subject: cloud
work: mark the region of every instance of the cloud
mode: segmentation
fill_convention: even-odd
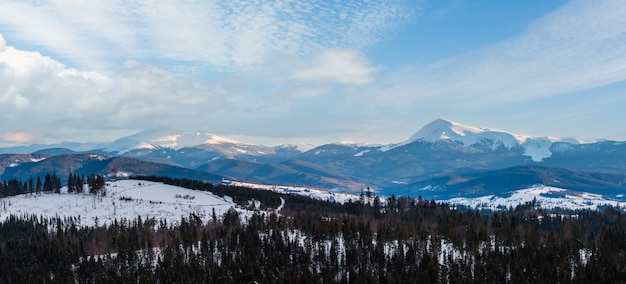
[[[438,117],[447,117],[469,123],[477,116],[485,117],[479,125],[508,129],[506,125],[488,123],[496,117],[497,123],[523,118],[534,127],[546,113],[578,109],[601,96],[603,101],[593,106],[601,108],[622,103],[600,89],[626,80],[626,7],[619,1],[573,1],[537,20],[521,33],[481,48],[426,64],[407,61],[403,69],[381,71],[380,63],[366,57],[363,51],[381,41],[419,13],[411,1],[209,1],[190,2],[170,1],[149,2],[120,0],[85,4],[63,1],[38,2],[0,1],[0,29],[11,45],[18,41],[44,52],[27,52],[7,45],[0,34],[0,121],[11,121],[1,126],[3,131],[15,133],[31,128],[46,139],[101,140],[113,131],[134,131],[161,125],[211,131],[219,134],[323,136],[362,140],[348,133],[358,133],[367,139],[374,132],[386,141],[406,138],[423,123]],[[197,69],[209,79],[186,76],[179,69]],[[573,98],[562,107],[561,97]],[[589,90],[599,90],[592,95],[579,95]]]
[[[407,137],[420,126],[435,118],[449,118],[468,123],[516,131],[511,125],[524,130],[520,133],[531,135],[538,132],[542,135],[569,135],[582,129],[589,135],[604,136],[594,124],[608,124],[614,129],[620,129],[618,112],[613,111],[616,106],[623,105],[623,95],[618,95],[626,83],[626,27],[626,5],[618,1],[572,1],[535,21],[520,33],[491,44],[460,54],[447,57],[433,63],[409,62],[402,68],[379,73],[374,83],[362,86],[351,92],[345,92],[347,101],[343,106],[358,114],[362,124],[355,123],[355,118],[347,122],[356,125],[354,131],[371,127],[372,122],[383,122],[379,132],[392,134],[406,131]],[[571,110],[599,110],[592,113],[579,111],[577,120],[566,119],[578,115]],[[615,116],[613,120],[606,120],[607,114]]]
[[[20,51],[9,45],[0,55],[0,121],[9,122],[2,125],[2,129],[10,133],[18,133],[24,129],[37,129],[42,140],[68,139],[73,140],[92,140],[107,137],[106,132],[122,129],[145,129],[158,125],[188,125],[193,128],[199,129],[208,124],[205,120],[211,117],[229,104],[227,96],[217,87],[213,88],[202,84],[192,77],[177,75],[149,64],[129,60],[110,73],[87,72],[69,68],[55,60],[35,52]]]
[[[4,142],[15,143],[30,143],[33,141],[33,137],[31,134],[24,132],[6,132],[0,134],[0,141]]]
[[[381,103],[406,105],[407,100],[416,102],[421,101],[461,109],[503,106],[568,94],[612,84],[626,79],[626,19],[626,5],[618,1],[574,1],[536,21],[522,33],[486,47],[463,54],[447,58],[431,64],[412,65],[396,71],[371,89],[372,97],[380,97],[380,94],[390,94],[393,98],[386,97]]]
[[[15,1],[3,1],[0,5],[0,27],[13,38],[51,50],[63,60],[84,68],[116,66],[110,62],[122,62],[129,58],[144,61],[150,57],[190,63],[200,62],[214,69],[239,72],[259,69],[267,55],[276,52],[298,56],[308,56],[326,48],[362,48],[377,42],[386,37],[389,32],[415,16],[417,12],[412,2],[404,0],[380,1],[313,1],[301,0],[252,2],[243,0],[223,1],[159,1],[155,3],[148,1],[113,1],[86,3],[70,1],[31,2]]]
[[[305,66],[301,66],[292,71],[293,73],[289,78],[293,80],[324,82],[324,81],[342,84],[349,84],[360,85],[367,84],[373,81],[375,76],[375,72],[381,68],[371,66],[370,61],[355,50],[338,50],[334,49],[324,51],[313,59],[314,60]]]
[[[0,36],[0,52],[3,52],[5,50],[6,46],[6,42],[3,36],[2,35],[1,33]]]
[[[130,52],[135,45],[126,24],[119,21],[118,16],[113,15],[114,11],[106,9],[106,2],[95,2],[91,3],[70,1],[29,2],[21,1],[3,1],[0,5],[0,27],[7,37],[20,40],[27,44],[34,45],[39,49],[44,48],[48,55],[53,55],[75,66],[93,69],[102,69],[112,66],[107,60],[114,58],[110,52],[127,57],[136,56],[139,52]]]
[[[157,1],[116,0],[103,2],[45,1],[9,1],[0,1],[0,31],[14,47],[8,46],[0,55],[0,121],[11,121],[11,125],[2,125],[3,130],[15,132],[25,129],[37,129],[43,140],[102,140],[114,132],[139,130],[161,125],[198,130],[204,129],[223,134],[249,131],[257,133],[264,130],[247,128],[247,121],[286,121],[298,108],[299,102],[312,100],[351,87],[367,85],[375,80],[378,68],[359,51],[389,37],[395,30],[414,18],[419,12],[415,4],[410,0],[366,1],[355,0],[331,1],[287,0],[283,1]]]

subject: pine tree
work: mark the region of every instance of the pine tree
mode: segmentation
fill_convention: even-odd
[[[42,182],[40,177],[38,175],[36,185],[36,193],[39,194],[41,193],[42,189]]]
[[[104,189],[105,183],[104,177],[100,175],[96,176],[93,174],[89,174],[87,181],[88,179],[89,192],[93,194],[95,194],[99,193]]]
[[[52,179],[51,175],[48,172],[45,176],[43,186],[43,191],[46,192],[51,192],[53,188]]]
[[[77,191],[75,183],[74,175],[71,171],[69,174],[67,183],[68,193],[72,193]]]
[[[52,190],[56,193],[60,193],[60,190],[62,186],[60,178],[57,177],[55,172],[54,174],[53,172],[52,178],[51,176]]]
[[[84,176],[78,176],[76,173],[75,175],[75,181],[74,181],[76,186],[77,192],[80,193],[84,192],[84,180],[85,180]]]

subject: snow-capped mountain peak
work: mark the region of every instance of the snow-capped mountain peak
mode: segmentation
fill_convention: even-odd
[[[432,143],[442,141],[450,141],[462,144],[467,147],[479,144],[489,146],[492,150],[496,150],[500,148],[511,149],[519,147],[523,148],[523,155],[530,157],[534,162],[540,162],[546,158],[551,157],[552,153],[550,149],[555,142],[564,142],[574,144],[578,144],[583,143],[579,140],[567,139],[562,140],[554,137],[535,137],[516,134],[501,130],[488,128],[482,128],[465,125],[450,120],[442,119],[437,119],[426,125],[404,142],[382,149],[385,151],[420,141],[428,142]]]
[[[312,144],[306,143],[299,143],[297,144],[283,144],[275,147],[275,148],[280,149],[293,149],[300,152],[304,153],[305,152],[315,148],[316,146]]]
[[[460,124],[451,120],[437,119],[425,126],[407,140],[398,146],[405,145],[418,141],[435,142],[443,140],[448,140],[458,142],[466,146],[471,146],[485,140],[489,140],[493,141],[492,148],[504,147],[510,149],[519,145],[525,141],[528,137],[514,134],[504,131],[486,128],[481,128]]]
[[[247,143],[242,142],[208,133],[194,132],[196,133],[185,133],[169,128],[156,128],[148,130],[116,140],[108,145],[104,150],[108,152],[117,152],[121,154],[138,149],[148,149],[165,148],[178,149],[200,145],[232,144],[247,145]]]
[[[248,143],[243,142],[220,136],[208,133],[195,132],[197,133],[184,133],[179,135],[177,141],[177,146],[174,148],[178,148],[189,147],[199,145],[206,145],[227,144],[248,145]]]
[[[348,140],[343,140],[330,144],[336,145],[352,147],[377,147],[381,146],[380,144],[376,144],[364,142],[359,142]]]

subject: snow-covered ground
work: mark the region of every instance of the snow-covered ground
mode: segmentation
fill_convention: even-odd
[[[67,189],[63,188],[60,194],[49,193],[36,195],[25,194],[0,199],[0,223],[12,215],[34,215],[48,217],[74,217],[79,219],[81,225],[88,226],[109,224],[116,219],[132,220],[138,217],[165,220],[169,223],[175,223],[192,213],[206,221],[211,220],[213,209],[219,218],[231,207],[239,211],[244,219],[252,213],[239,207],[228,197],[221,198],[209,192],[198,191],[152,182],[136,180],[119,180],[106,183],[106,196],[97,196],[86,193],[67,193]],[[481,209],[505,209],[536,200],[540,208],[595,209],[602,206],[626,207],[626,202],[611,200],[597,194],[574,192],[559,188],[544,186],[537,186],[532,188],[515,191],[508,197],[489,195],[476,198],[456,198],[439,201],[454,205],[463,205]],[[290,186],[267,185],[239,182],[229,182],[235,186],[243,186],[282,193],[303,195],[312,198],[337,202],[358,201],[360,196],[319,189]]]
[[[355,201],[359,200],[359,196],[352,194],[334,192],[331,190],[321,189],[306,187],[291,186],[273,185],[269,185],[252,183],[236,181],[226,181],[225,183],[229,185],[259,189],[260,190],[268,190],[280,193],[290,194],[294,194],[306,196],[313,199],[324,200],[328,200],[332,202],[337,202],[342,203],[347,202],[350,200]]]
[[[209,192],[198,191],[152,182],[136,180],[119,180],[106,183],[106,196],[97,196],[86,193],[67,193],[67,188],[63,188],[60,194],[49,193],[36,195],[25,194],[0,199],[0,222],[4,221],[12,214],[16,215],[33,214],[46,217],[79,217],[80,224],[86,226],[109,224],[116,219],[123,219],[132,220],[140,216],[145,219],[154,217],[158,220],[165,220],[169,223],[175,223],[180,221],[182,217],[188,217],[192,212],[205,221],[211,220],[213,209],[218,217],[224,214],[231,206],[242,213],[242,217],[249,215],[249,211],[237,208],[235,203],[228,197],[222,198]]]
[[[600,195],[596,194],[580,192],[574,192],[559,188],[540,185],[534,187],[515,191],[508,197],[502,197],[491,195],[475,198],[455,198],[447,200],[440,200],[446,202],[452,205],[464,205],[480,209],[493,209],[491,210],[504,209],[535,200],[536,199],[539,207],[547,209],[553,208],[580,209],[599,209],[597,207],[609,205],[616,207],[626,207],[626,202],[623,202],[607,199]]]

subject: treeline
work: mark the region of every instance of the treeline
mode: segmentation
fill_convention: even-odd
[[[41,177],[34,178],[24,181],[13,179],[6,181],[0,183],[0,198],[24,194],[56,193],[60,193],[61,189],[63,186],[62,180],[54,173],[47,173],[42,181]],[[68,188],[68,192],[72,193],[74,192],[81,193],[84,189],[84,185],[87,185],[90,193],[97,193],[104,189],[105,183],[105,178],[100,175],[90,174],[87,176],[70,173],[65,184]]]
[[[44,192],[54,192],[58,193],[62,187],[61,179],[57,177],[55,173],[51,174],[47,173],[44,177],[43,183],[41,177],[31,178],[26,181],[22,181],[15,179],[10,180],[0,183],[0,197],[5,197],[28,193],[33,194],[38,194]]]
[[[373,195],[342,204],[265,191],[182,180],[168,180],[201,190],[213,190],[234,197],[244,206],[251,200],[263,201],[267,209],[276,208],[281,197],[287,202],[279,214],[264,210],[247,216],[243,222],[239,212],[233,209],[204,223],[193,214],[174,224],[152,219],[119,220],[110,225],[96,228],[78,226],[75,219],[43,218],[35,216],[12,216],[0,225],[0,283],[86,282],[195,283],[227,282],[232,283],[553,283],[626,283],[626,220],[621,211],[609,206],[600,211],[585,210],[560,213],[539,209],[531,203],[496,213],[454,209],[446,204],[407,197],[393,197],[383,204]]]
[[[227,185],[219,184],[215,185],[211,183],[196,180],[181,178],[173,178],[161,176],[134,176],[130,179],[147,180],[145,181],[160,182],[166,184],[194,190],[205,191],[210,192],[221,197],[228,196],[232,198],[235,203],[241,206],[247,206],[252,201],[259,201],[261,204],[261,209],[274,208],[278,207],[281,203],[280,197],[284,195],[270,191],[253,189],[251,188]]]
[[[238,186],[219,184],[217,185],[207,182],[182,178],[173,178],[161,176],[134,176],[130,178],[162,183],[190,189],[210,192],[221,197],[230,196],[237,205],[245,207],[252,202],[256,201],[260,202],[260,209],[277,208],[281,203],[281,197],[286,201],[283,210],[288,211],[323,211],[327,213],[344,214],[344,213],[360,215],[366,211],[372,215],[376,210],[380,209],[380,199],[371,193],[371,192],[359,200],[343,203],[332,202],[328,200],[324,200],[312,199],[308,197],[295,194],[293,195],[279,193],[268,190],[262,190]],[[366,203],[373,206],[365,206]]]

